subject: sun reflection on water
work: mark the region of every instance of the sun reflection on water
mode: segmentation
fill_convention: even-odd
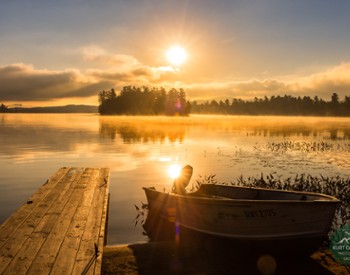
[[[169,176],[173,179],[177,178],[180,174],[181,170],[181,166],[178,164],[173,164],[169,166],[167,170]]]

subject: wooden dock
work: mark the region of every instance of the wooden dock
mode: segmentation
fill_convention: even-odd
[[[102,261],[103,248],[105,243],[108,208],[109,176],[109,168],[80,168],[64,167],[59,170],[11,216],[0,226],[0,274],[100,274]]]

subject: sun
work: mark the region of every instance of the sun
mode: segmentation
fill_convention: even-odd
[[[166,56],[169,63],[175,66],[177,66],[181,65],[186,62],[188,56],[186,51],[182,46],[176,45],[174,46],[173,46],[166,51]]]

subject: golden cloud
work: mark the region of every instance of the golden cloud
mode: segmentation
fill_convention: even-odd
[[[15,102],[26,101],[43,101],[67,98],[86,97],[97,96],[98,92],[104,89],[109,89],[113,87],[118,89],[126,85],[149,85],[149,82],[156,86],[163,75],[169,75],[163,79],[168,79],[172,72],[163,68],[152,67],[141,64],[136,58],[126,55],[113,55],[98,47],[90,47],[83,50],[83,57],[90,60],[94,63],[104,64],[107,68],[96,68],[88,69],[83,72],[76,69],[70,69],[58,71],[37,69],[33,65],[20,63],[0,66],[0,98],[1,102],[6,102],[11,101]]]
[[[98,92],[104,89],[109,89],[113,87],[117,90],[126,85],[139,85],[184,88],[189,99],[194,100],[229,99],[235,98],[250,99],[267,96],[278,95],[309,96],[317,96],[328,100],[333,92],[337,93],[341,98],[350,94],[350,63],[343,63],[324,71],[307,76],[284,79],[252,79],[244,81],[221,80],[196,82],[196,78],[189,82],[190,77],[186,76],[187,81],[182,80],[182,75],[187,73],[166,66],[160,67],[154,67],[143,64],[132,56],[111,54],[99,47],[92,46],[83,49],[83,58],[92,61],[92,64],[104,64],[105,68],[103,69],[97,65],[83,71],[76,69],[69,69],[58,71],[37,69],[32,65],[20,63],[0,66],[0,102],[43,101],[68,98],[79,98],[97,96]]]
[[[333,93],[337,93],[340,97],[344,97],[346,95],[350,95],[350,63],[343,63],[323,72],[304,77],[296,77],[292,79],[285,80],[273,79],[264,79],[262,80],[254,79],[243,81],[209,82],[211,83],[193,83],[182,86],[188,91],[187,94],[194,99],[199,100],[242,98],[243,99],[252,99],[256,97],[260,98],[266,96],[279,95],[306,96],[317,96],[320,98],[329,99]]]
[[[131,56],[122,54],[112,54],[108,52],[104,49],[100,47],[96,46],[90,46],[82,48],[83,57],[85,60],[92,61],[101,65],[110,67],[128,68],[138,66],[140,65],[139,61],[135,58]]]
[[[328,96],[332,93],[335,92],[342,95],[350,95],[350,63],[343,63],[339,65],[328,70],[299,79],[298,82],[291,83],[288,85],[291,91],[298,92],[302,91],[316,95],[321,96]]]
[[[96,94],[96,89],[100,88],[106,85],[106,82],[92,82],[88,77],[83,75],[77,70],[71,69],[60,71],[38,70],[32,65],[19,63],[19,64],[4,65],[0,67],[0,81],[1,85],[0,90],[0,99],[6,101],[42,101],[66,97],[85,96],[91,96],[93,92]]]

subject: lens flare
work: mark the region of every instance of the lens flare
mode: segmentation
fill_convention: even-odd
[[[272,256],[268,254],[264,255],[263,255],[258,259],[257,266],[259,271],[264,275],[271,275],[275,273],[277,267],[277,263],[275,258]]]
[[[178,164],[173,164],[169,166],[167,171],[169,176],[173,179],[177,178],[180,174],[181,170],[181,166]]]

